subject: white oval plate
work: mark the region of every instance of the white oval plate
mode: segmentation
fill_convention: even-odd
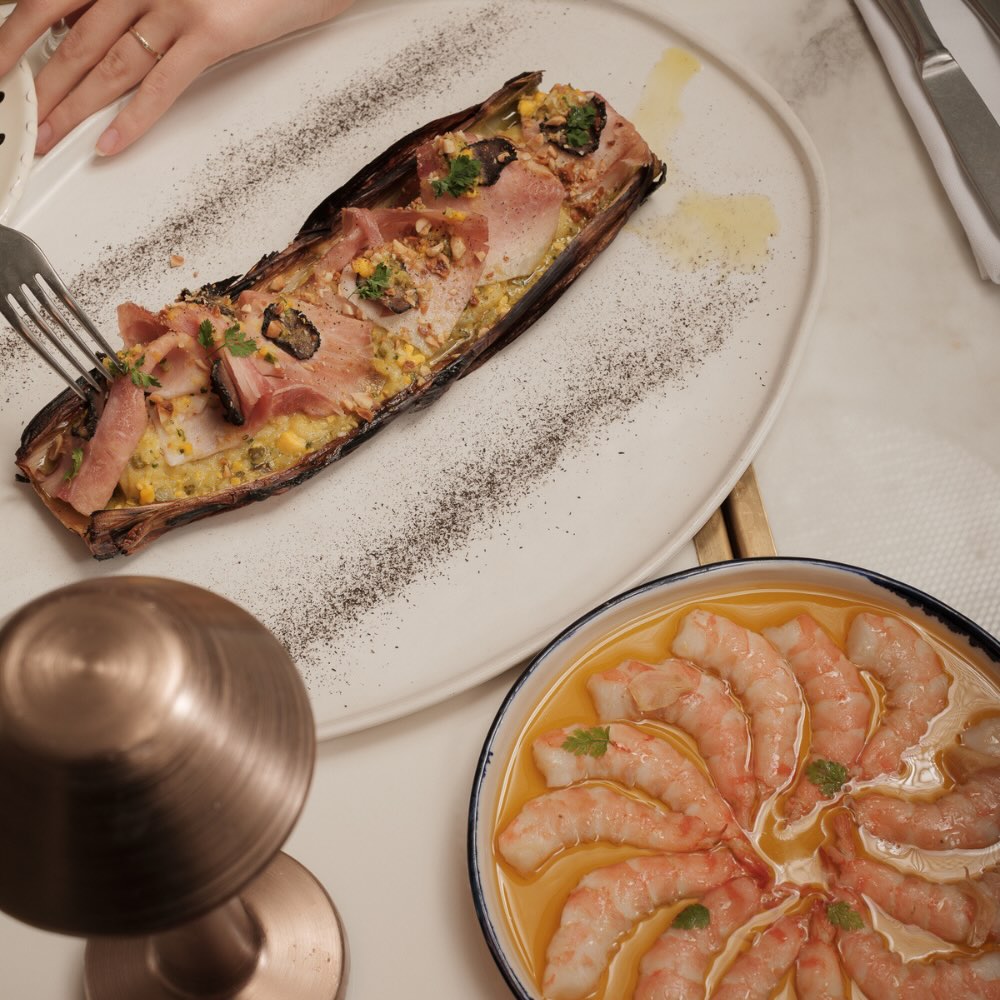
[[[37,108],[32,74],[26,61],[22,59],[15,68],[0,79],[0,222],[5,219],[21,195],[25,181],[33,163],[37,126]]]
[[[426,121],[478,101],[522,69],[545,68],[547,85],[566,80],[600,92],[627,117],[636,114],[645,82],[668,48],[684,48],[702,65],[681,94],[678,119],[664,149],[669,178],[586,273],[533,328],[425,411],[404,416],[349,457],[285,496],[173,532],[133,558],[97,565],[20,484],[0,482],[7,562],[20,572],[0,588],[0,612],[59,584],[101,574],[144,573],[183,579],[217,591],[252,611],[288,645],[309,686],[321,737],[356,730],[430,704],[497,674],[540,648],[555,631],[604,598],[652,575],[703,523],[746,467],[774,418],[801,354],[823,275],[826,231],[825,191],[815,152],[800,126],[768,86],[668,19],[655,1],[570,0],[372,0],[330,25],[228,62],[203,78],[142,141],[118,158],[98,159],[91,150],[111,111],[84,125],[37,166],[16,217],[103,326],[114,331],[114,307],[129,297],[157,309],[185,287],[244,271],[264,252],[285,246],[313,206],[395,140]],[[767,259],[752,273],[683,269],[656,235],[685,196],[769,198],[780,223]],[[59,389],[12,337],[0,332],[8,360],[0,370],[2,447],[13,453],[23,425]],[[186,258],[182,267],[168,266],[173,252]]]
[[[475,774],[469,815],[468,862],[473,897],[480,923],[493,957],[518,1000],[541,1000],[507,920],[495,872],[494,849],[495,818],[507,768],[518,741],[543,698],[578,660],[605,638],[665,608],[693,606],[723,594],[744,593],[751,595],[786,589],[844,597],[879,606],[948,641],[958,655],[1000,675],[1000,643],[979,626],[936,599],[908,585],[865,569],[823,560],[774,558],[737,561],[684,571],[634,588],[600,605],[567,628],[531,662],[512,687],[489,730]]]

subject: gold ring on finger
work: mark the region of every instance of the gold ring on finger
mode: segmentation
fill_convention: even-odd
[[[129,32],[141,46],[144,50],[154,57],[158,61],[162,59],[164,54],[155,49],[137,29],[134,25],[128,29]]]

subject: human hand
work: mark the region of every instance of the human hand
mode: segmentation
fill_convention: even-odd
[[[331,18],[350,6],[354,0],[97,0],[88,6],[79,0],[21,0],[0,30],[0,77],[10,70],[23,53],[57,21],[86,7],[36,79],[39,123],[36,154],[44,154],[82,120],[139,84],[134,95],[97,140],[97,152],[105,156],[120,152],[146,132],[203,70],[229,56]]]

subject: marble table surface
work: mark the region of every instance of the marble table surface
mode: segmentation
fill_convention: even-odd
[[[889,574],[932,593],[995,633],[1000,631],[1000,468],[1000,287],[982,282],[960,228],[859,16],[849,0],[775,0],[753,5],[720,0],[672,0],[670,14],[715,41],[769,81],[799,116],[818,148],[828,181],[831,215],[828,277],[806,356],[788,399],[754,463],[779,553],[842,560]],[[286,850],[314,872],[335,899],[347,928],[351,961],[348,996],[367,998],[509,997],[479,931],[466,877],[466,818],[473,768],[486,731],[515,675],[512,671],[434,707],[395,722],[320,744],[312,796]],[[0,918],[3,996],[78,999],[81,995],[82,944]],[[673,569],[695,564],[690,544],[672,562]]]

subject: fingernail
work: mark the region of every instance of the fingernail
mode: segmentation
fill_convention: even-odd
[[[112,126],[107,129],[100,137],[97,143],[96,148],[97,153],[104,156],[113,154],[117,150],[120,140],[120,135],[117,129]]]
[[[46,152],[52,139],[53,130],[51,125],[46,121],[38,125],[36,136],[36,152],[41,153]]]

